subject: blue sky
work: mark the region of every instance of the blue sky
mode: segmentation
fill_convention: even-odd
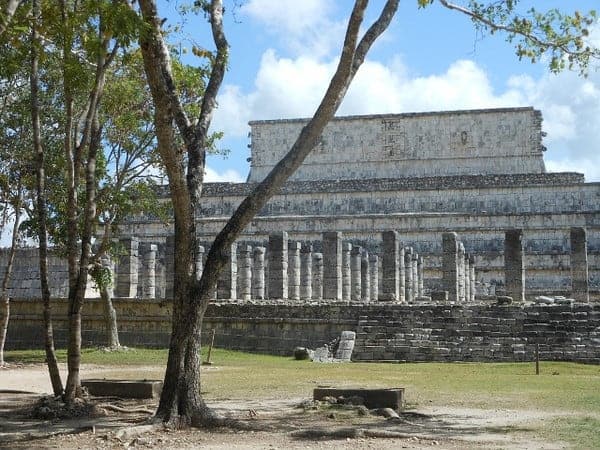
[[[520,61],[502,35],[481,37],[468,18],[436,3],[425,9],[417,9],[417,0],[404,0],[393,23],[373,48],[351,87],[337,115],[384,113],[520,106],[533,106],[543,111],[547,165],[549,171],[577,171],[585,173],[587,181],[600,181],[600,72],[592,68],[587,80],[569,71],[555,76],[548,73],[545,65]],[[238,8],[226,0],[226,32],[231,47],[229,68],[222,87],[213,127],[226,133],[221,146],[232,150],[228,158],[212,157],[208,160],[207,180],[243,181],[248,174],[248,120],[288,118],[310,116],[321,98],[335,66],[352,2],[316,0],[245,0]],[[212,47],[205,19],[187,16],[181,45],[193,41],[208,48]],[[591,0],[521,1],[524,8],[533,5],[539,8],[559,7],[563,12],[588,11],[598,5]],[[160,2],[161,12],[173,24],[181,19],[173,10],[180,1]],[[371,1],[365,24],[369,24],[378,13],[384,1]],[[600,45],[600,26],[590,35],[593,42]],[[186,62],[194,64],[191,55]]]

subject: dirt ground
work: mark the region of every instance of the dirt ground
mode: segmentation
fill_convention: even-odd
[[[371,449],[426,448],[461,449],[487,449],[500,448],[523,449],[554,449],[569,448],[564,442],[545,442],[537,431],[543,422],[564,415],[563,412],[435,407],[421,408],[403,413],[399,419],[388,419],[370,414],[360,415],[356,408],[323,406],[316,409],[299,407],[300,403],[309,404],[308,398],[258,399],[251,402],[231,400],[212,402],[211,406],[222,415],[237,418],[254,430],[200,430],[182,431],[149,429],[143,426],[156,406],[156,401],[137,401],[112,398],[96,399],[100,404],[138,412],[126,413],[107,408],[101,417],[61,420],[32,419],[29,414],[32,405],[45,393],[51,391],[45,365],[15,365],[0,369],[0,448],[116,449],[133,448],[189,449],[194,448],[217,449],[319,449],[324,448]],[[81,378],[101,378],[106,369],[84,365]]]

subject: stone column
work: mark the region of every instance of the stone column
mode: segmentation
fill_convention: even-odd
[[[288,256],[289,260],[288,271],[288,298],[292,300],[300,300],[300,283],[301,269],[300,252],[301,246],[300,242],[288,242]]]
[[[366,303],[370,302],[371,297],[370,282],[369,254],[365,251],[362,256],[361,265],[361,293],[362,301]]]
[[[464,276],[465,280],[464,282],[465,290],[464,301],[466,302],[470,302],[471,295],[470,294],[471,283],[470,282],[470,276],[471,272],[470,270],[469,255],[465,253],[464,260]]]
[[[313,283],[312,287],[313,295],[313,299],[318,300],[323,300],[323,282],[324,276],[323,257],[323,253],[313,253],[313,264],[314,262],[313,271]]]
[[[174,272],[175,270],[174,265],[175,240],[174,235],[169,235],[166,237],[165,248],[164,260],[165,282],[165,299],[172,299],[174,294],[173,288],[174,282]]]
[[[458,266],[457,270],[458,274],[458,285],[459,289],[458,294],[458,302],[465,302],[465,264],[464,266],[465,258],[465,249],[463,243],[459,241],[458,243],[458,247],[457,262]]]
[[[217,298],[222,299],[237,299],[237,243],[233,243],[230,248],[226,251],[227,259],[226,265],[217,283]]]
[[[360,301],[362,293],[361,276],[361,261],[362,257],[361,253],[362,249],[360,246],[353,246],[351,253],[351,299],[354,301]]]
[[[415,300],[419,295],[418,292],[418,283],[419,285],[418,276],[418,269],[417,265],[418,261],[418,255],[413,249],[413,256],[411,261],[412,273],[412,286],[413,296]]]
[[[238,295],[239,299],[247,301],[251,300],[252,288],[252,247],[248,245],[243,245],[238,250],[238,282],[239,280]]]
[[[144,243],[140,245],[143,262],[142,287],[141,298],[156,298],[156,264],[157,244]]]
[[[382,233],[382,272],[383,272],[381,293],[378,300],[400,302],[404,301],[404,250],[400,248],[400,244],[397,231],[386,231]]]
[[[348,302],[351,298],[351,276],[351,259],[352,243],[343,243],[342,246],[342,299]]]
[[[265,299],[265,248],[260,246],[254,248],[253,253],[253,260],[252,283],[252,297],[256,299],[261,300]]]
[[[570,260],[572,283],[572,295],[575,300],[582,302],[589,302],[589,284],[586,229],[582,227],[572,227],[570,230],[570,243],[571,249]]]
[[[205,249],[202,245],[198,245],[198,250],[196,256],[196,277],[198,281],[201,278],[203,270]]]
[[[134,298],[137,296],[138,282],[138,250],[139,242],[137,237],[119,239],[122,254],[119,258],[116,285],[116,296],[124,298]]]
[[[442,259],[442,276],[443,290],[448,291],[448,301],[458,301],[459,288],[458,281],[458,235],[454,232],[449,232],[442,235],[442,248],[443,252]]]
[[[471,254],[469,258],[470,278],[469,276],[470,284],[470,301],[473,302],[475,301],[475,277],[476,273],[475,268],[475,257]]]
[[[514,301],[524,301],[525,297],[525,275],[523,251],[523,234],[521,229],[514,229],[505,231],[504,259],[505,279],[505,289],[508,296],[512,297]]]
[[[268,294],[270,299],[277,299],[286,300],[288,297],[288,235],[286,231],[269,235],[268,253],[269,279]]]
[[[405,288],[406,296],[405,300],[410,303],[414,302],[413,279],[412,263],[413,251],[412,247],[405,247],[404,250],[404,256],[405,278]]]
[[[310,244],[304,244],[301,249],[301,262],[300,285],[300,297],[302,300],[306,300],[310,301],[312,298],[312,282],[313,250],[313,246]]]
[[[424,261],[422,256],[419,256],[418,259],[417,263],[418,283],[418,296],[423,298],[424,294]]]
[[[329,300],[342,300],[342,232],[327,232],[323,234],[323,298]]]
[[[369,256],[369,266],[370,288],[370,301],[376,301],[379,297],[379,277],[378,256],[373,254]]]

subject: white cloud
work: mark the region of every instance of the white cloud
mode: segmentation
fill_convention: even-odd
[[[315,56],[325,56],[343,40],[345,26],[343,22],[331,20],[334,6],[333,2],[318,0],[250,0],[241,7],[241,13],[260,23],[264,27],[290,50],[297,54],[309,54]]]
[[[582,78],[572,72],[564,72],[557,75],[547,74],[537,81],[524,77],[511,80],[511,86],[521,90],[528,103],[541,110],[544,118],[543,128],[548,134],[544,141],[548,149],[545,157],[547,166],[551,171],[567,170],[585,173],[587,181],[600,181],[600,142],[598,135],[600,128],[600,72],[591,70],[588,78]]]
[[[453,63],[444,73],[425,77],[409,77],[407,69],[402,67],[400,61],[394,61],[392,67],[378,62],[366,61],[359,71],[340,110],[340,114],[391,113],[421,111],[430,111],[456,109],[485,108],[507,106],[518,106],[523,104],[523,97],[515,90],[509,90],[501,95],[495,95],[485,72],[470,60],[460,60]]]
[[[255,79],[253,92],[245,93],[237,86],[228,85],[224,87],[218,100],[219,106],[215,114],[214,123],[214,129],[223,130],[227,137],[245,137],[249,130],[247,125],[248,121],[264,119],[304,117],[312,114],[324,92],[335,67],[334,63],[321,63],[312,58],[303,56],[295,59],[277,57],[275,50],[267,50],[262,57],[260,67]]]
[[[246,181],[237,171],[232,169],[228,169],[221,173],[207,166],[205,169],[205,173],[204,182],[234,182],[238,183]]]
[[[315,22],[323,21],[331,10],[332,2],[324,2],[321,0],[305,0],[301,1],[293,0],[251,0],[241,6],[241,12],[260,22],[274,30],[290,33],[299,34],[312,27]]]
[[[585,177],[587,181],[600,181],[600,165],[597,159],[595,160],[584,159],[564,160],[557,160],[547,159],[545,162],[546,168],[548,172],[573,172],[584,173]]]

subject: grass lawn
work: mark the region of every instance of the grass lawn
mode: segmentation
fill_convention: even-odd
[[[540,432],[555,439],[574,443],[577,448],[600,448],[600,366],[555,362],[541,362],[541,374],[536,377],[533,363],[443,363],[393,364],[359,363],[343,364],[319,364],[287,358],[214,349],[212,355],[213,366],[202,374],[202,389],[207,399],[249,399],[253,398],[310,397],[314,387],[321,385],[371,387],[405,387],[408,407],[441,406],[494,409],[512,409],[560,411],[565,417],[545,423]],[[132,349],[126,352],[106,352],[95,349],[84,349],[82,357],[83,363],[115,367],[115,376],[138,378],[155,378],[162,379],[167,355],[167,350]],[[11,351],[6,353],[6,362],[44,362],[44,356],[42,351]],[[58,351],[60,361],[66,360],[66,351]],[[135,367],[144,366],[144,373]]]

